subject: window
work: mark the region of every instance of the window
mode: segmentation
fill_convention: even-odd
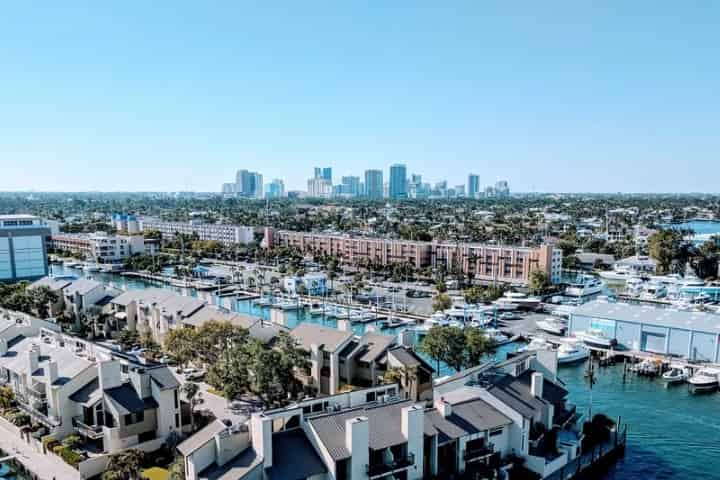
[[[126,425],[130,425],[133,423],[132,418],[132,414],[128,414],[124,415],[124,424]]]
[[[374,392],[368,392],[366,395],[366,402],[371,402],[375,401],[376,397],[376,393]]]
[[[141,412],[136,413],[135,418],[136,423],[139,423],[144,421],[144,411],[139,411]]]
[[[176,388],[174,391],[174,405],[176,409],[179,407],[178,400],[178,392]]]
[[[180,415],[176,413],[175,416],[175,424],[176,428],[180,428]]]

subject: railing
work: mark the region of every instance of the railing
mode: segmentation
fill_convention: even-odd
[[[367,465],[367,475],[371,478],[391,473],[400,470],[409,468],[415,464],[415,458],[413,453],[406,456],[397,458],[393,462],[385,464],[383,463],[379,464]]]
[[[575,404],[571,408],[557,412],[553,420],[553,424],[562,428],[572,421],[578,418]]]
[[[104,434],[103,431],[102,426],[96,425],[88,425],[83,422],[83,416],[73,417],[73,425],[76,430],[79,433],[91,439],[96,439],[103,438]]]
[[[39,409],[34,406],[33,403],[26,398],[18,395],[16,398],[17,399],[19,408],[29,414],[33,418],[50,427],[55,427],[61,424],[61,422],[59,418],[48,416],[46,412]],[[47,408],[46,404],[42,405]]]
[[[492,455],[494,452],[492,445],[488,446],[484,446],[465,450],[464,457],[464,461],[469,461],[478,460]]]

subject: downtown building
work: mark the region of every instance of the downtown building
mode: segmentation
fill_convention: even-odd
[[[528,284],[532,271],[539,270],[544,271],[552,283],[559,283],[561,279],[562,263],[562,252],[551,245],[542,245],[537,247],[510,246],[466,243],[430,242],[366,237],[310,232],[300,232],[267,228],[263,245],[267,248],[282,246],[293,248],[302,253],[314,252],[337,257],[350,264],[368,263],[383,266],[395,264],[409,264],[418,269],[430,267],[456,271],[483,282],[495,282],[513,284]]]

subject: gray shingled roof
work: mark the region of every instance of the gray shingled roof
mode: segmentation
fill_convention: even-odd
[[[73,295],[77,293],[81,295],[86,295],[91,291],[99,287],[103,287],[103,284],[97,281],[90,279],[85,278],[81,278],[72,282],[71,284],[65,287],[64,291],[65,295]]]
[[[529,385],[528,385],[518,378],[505,374],[491,377],[491,383],[487,388],[488,392],[495,397],[526,418],[534,417],[537,413],[542,412],[547,405],[545,401],[532,395]]]
[[[413,401],[404,401],[396,403],[350,409],[343,411],[320,416],[309,419],[310,424],[334,460],[341,460],[351,456],[346,446],[345,427],[346,421],[357,417],[367,417],[369,422],[369,445],[371,449],[378,450],[407,442],[401,431],[401,412],[402,408],[413,405]]]
[[[211,422],[206,426],[184,441],[177,446],[178,451],[185,456],[190,454],[198,449],[214,438],[214,436],[227,428],[227,427],[221,420],[216,420]]]
[[[453,413],[445,418],[438,410],[434,409],[425,411],[425,434],[437,434],[440,443],[511,424],[511,420],[482,399],[477,398],[450,405]]]
[[[366,347],[366,351],[358,358],[358,361],[367,362],[372,362],[377,360],[390,346],[394,341],[394,337],[373,332],[366,332],[360,339],[360,343]]]
[[[299,346],[305,350],[310,350],[311,344],[316,344],[323,347],[324,351],[334,352],[354,335],[350,332],[345,332],[332,328],[306,322],[302,322],[289,333],[299,344]]]
[[[91,381],[71,395],[70,395],[69,399],[77,403],[91,403],[100,398],[99,381],[97,377]]]
[[[38,288],[44,286],[49,288],[54,291],[60,290],[71,284],[73,280],[66,278],[58,278],[46,276],[30,284],[29,288],[33,289]]]
[[[272,434],[272,446],[273,466],[266,470],[268,480],[283,480],[304,479],[326,473],[327,469],[303,431],[299,428]]]
[[[395,359],[406,367],[413,367],[422,366],[431,372],[435,372],[435,369],[415,353],[414,351],[403,346],[397,346],[390,349],[389,352]]]
[[[125,410],[123,413],[134,413],[141,412],[149,408],[157,408],[158,406],[157,402],[151,397],[145,399],[141,399],[133,386],[129,383],[126,383],[121,386],[105,390],[104,393],[117,404]]]
[[[177,388],[181,385],[180,384],[176,377],[173,374],[169,367],[165,366],[153,368],[148,371],[152,380],[159,386],[161,390]]]

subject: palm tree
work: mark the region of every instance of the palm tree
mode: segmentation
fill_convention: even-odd
[[[195,406],[200,404],[204,402],[200,388],[197,383],[191,382],[186,382],[182,387],[182,391],[190,405],[191,431],[193,432],[195,431],[194,424],[194,410]]]

